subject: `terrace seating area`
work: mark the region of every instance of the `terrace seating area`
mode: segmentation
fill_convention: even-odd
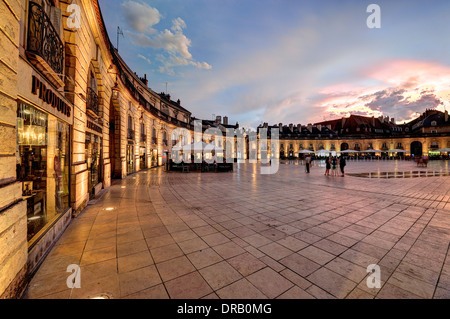
[[[168,166],[168,171],[189,172],[233,172],[233,163],[217,163],[213,164],[205,163],[178,163],[170,162]]]

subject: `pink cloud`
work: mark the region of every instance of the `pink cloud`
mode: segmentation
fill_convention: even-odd
[[[371,80],[378,85],[364,86],[357,83],[340,83],[323,88],[318,93],[324,96],[315,106],[325,108],[326,117],[331,118],[339,116],[347,116],[351,114],[380,115],[393,115],[399,120],[408,120],[417,112],[421,112],[430,107],[442,110],[449,106],[450,88],[450,68],[437,63],[411,60],[390,60],[378,65],[369,67],[361,72],[362,80]]]

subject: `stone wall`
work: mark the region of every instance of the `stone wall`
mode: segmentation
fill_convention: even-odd
[[[20,21],[25,1],[13,0],[0,0],[0,7],[0,60],[0,135],[2,139],[0,146],[0,200],[0,298],[14,298],[20,296],[26,284],[25,280],[27,256],[27,234],[26,203],[22,199],[21,183],[16,182],[16,160],[15,156],[17,135],[17,84],[19,55],[10,52],[18,52],[20,33]]]

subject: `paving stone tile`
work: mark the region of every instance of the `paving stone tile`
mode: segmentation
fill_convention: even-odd
[[[428,299],[432,298],[435,288],[435,286],[405,274],[398,271],[395,271],[389,279],[387,283],[389,283],[409,292],[417,295],[423,298]]]
[[[101,262],[104,261],[111,259],[115,259],[117,256],[116,251],[116,247],[112,246],[107,246],[109,247],[86,251],[82,254],[81,260],[80,266]]]
[[[294,234],[293,237],[302,241],[306,242],[310,244],[313,244],[318,241],[322,239],[322,237],[316,235],[308,232],[306,231],[301,231],[301,232]]]
[[[117,257],[122,257],[136,253],[144,251],[148,251],[148,247],[146,241],[144,240],[140,240],[138,241],[119,244],[117,246]]]
[[[314,243],[314,246],[319,248],[332,254],[336,256],[339,255],[347,249],[347,247],[334,242],[327,239],[324,239]]]
[[[365,291],[358,288],[356,288],[345,298],[348,299],[374,299],[374,296],[370,294]]]
[[[160,299],[169,299],[169,297],[163,284],[160,284],[153,287],[139,291],[139,292],[123,297],[122,299],[153,299],[151,300]]]
[[[119,273],[119,278],[120,296],[124,297],[129,295],[151,287],[161,283],[161,279],[155,266],[151,264],[151,266],[120,274]]]
[[[227,259],[241,254],[245,252],[245,251],[242,247],[231,241],[226,243],[215,246],[213,248],[222,258]]]
[[[320,268],[320,265],[314,262],[307,258],[302,256],[297,253],[294,253],[280,260],[280,263],[295,272],[301,276],[305,277],[307,276],[319,268]]]
[[[299,254],[315,262],[320,265],[324,265],[328,263],[330,261],[335,258],[335,256],[319,248],[313,246],[309,246],[299,251],[298,254]]]
[[[242,278],[242,277],[231,265],[224,261],[212,265],[199,270],[200,273],[203,277],[214,290],[217,290],[229,284]]]
[[[246,279],[242,279],[235,282],[217,291],[216,292],[218,296],[222,299],[267,299],[267,297],[247,280]]]
[[[141,268],[154,264],[153,259],[148,250],[144,251],[118,258],[118,269],[119,273],[122,273]]]
[[[308,280],[312,282],[319,287],[324,290],[336,297],[341,299],[346,297],[356,286],[356,283],[336,273],[326,268],[321,268],[307,277]]]
[[[203,236],[202,235],[202,239],[210,246],[214,246],[222,244],[227,242],[230,241],[226,236],[220,233],[215,233]]]
[[[276,242],[278,243],[292,251],[296,252],[308,246],[309,244],[305,242],[291,236],[288,236]]]
[[[195,267],[191,264],[188,258],[183,256],[160,263],[156,264],[156,266],[163,281],[165,282],[189,273],[195,271]]]
[[[178,243],[179,248],[180,247],[184,254],[188,254],[192,252],[205,249],[209,247],[201,238],[197,237],[192,239],[191,239]]]
[[[252,273],[265,267],[267,265],[249,253],[243,253],[228,260],[228,263],[232,265],[241,275],[246,276],[247,276]]]
[[[216,253],[212,248],[208,248],[206,249],[205,249],[188,254],[187,256],[193,265],[198,269],[200,269],[210,265],[214,264],[223,260],[221,256]]]
[[[280,274],[293,283],[297,286],[304,290],[305,290],[312,285],[311,282],[308,281],[301,276],[297,274],[291,270],[287,268],[281,271],[280,270]]]
[[[325,267],[357,283],[367,276],[367,272],[365,268],[339,257],[337,257],[328,263]]]
[[[263,256],[259,258],[259,260],[277,272],[279,272],[286,268],[285,267],[284,265],[280,263],[268,256]]]
[[[193,272],[188,274],[169,281],[164,284],[171,299],[196,299],[201,298],[213,292],[211,288],[201,275],[197,272]]]
[[[266,245],[258,248],[268,256],[276,260],[279,260],[293,253],[294,252],[289,249],[288,249],[281,245],[275,242]]]
[[[158,263],[184,255],[183,254],[183,252],[177,244],[171,244],[166,246],[150,249],[150,252],[155,262]]]
[[[402,289],[396,286],[389,283],[386,283],[381,289],[377,295],[376,294],[376,299],[423,299],[423,298],[408,291]]]
[[[448,179],[438,177],[403,178],[399,179],[363,178],[349,175],[345,179],[325,178],[322,170],[313,169],[310,176],[304,175],[300,166],[282,163],[275,179],[255,173],[261,164],[242,164],[231,174],[199,174],[164,173],[161,168],[143,171],[114,184],[95,202],[91,201],[83,213],[73,220],[40,267],[30,284],[26,298],[86,298],[99,291],[108,291],[116,298],[222,298],[267,298],[265,294],[243,277],[254,275],[264,269],[292,283],[291,287],[276,296],[282,298],[299,298],[311,296],[318,298],[448,298],[450,289],[450,257],[447,250],[450,239],[450,201]],[[348,161],[348,173],[362,173],[370,171],[389,171],[395,167],[400,171],[416,170],[414,163],[409,161]],[[197,270],[214,269],[226,259],[236,279],[215,291]],[[68,264],[81,264],[83,292],[68,289],[65,282],[68,275],[66,270]],[[370,263],[381,266],[381,289],[367,287],[367,267]],[[439,161],[430,161],[427,171],[445,169]],[[198,293],[182,289],[191,281],[199,284]],[[104,211],[104,207],[115,207],[115,211]],[[168,294],[169,281],[172,295]]]
[[[150,238],[146,238],[146,242],[149,249],[156,248],[169,245],[172,244],[176,243],[170,234],[166,234],[164,235],[158,236]]]
[[[267,267],[246,277],[249,282],[253,284],[256,288],[265,294],[268,298],[272,299],[280,295],[285,292],[290,288],[293,287],[293,284],[282,276],[277,273],[272,269]]]

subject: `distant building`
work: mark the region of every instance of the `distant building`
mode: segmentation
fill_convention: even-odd
[[[258,126],[258,132],[263,128],[270,130],[275,129],[279,131],[280,147],[280,158],[296,157],[299,151],[305,150],[316,151],[325,150],[338,152],[350,149],[362,152],[366,150],[378,150],[377,155],[391,156],[396,154],[387,152],[394,149],[405,150],[404,156],[439,155],[435,151],[441,148],[450,147],[450,124],[448,111],[443,112],[436,110],[426,110],[421,116],[407,123],[397,124],[393,118],[385,117],[366,117],[357,115],[305,125],[297,124],[282,125],[282,123],[270,126],[266,123]],[[257,158],[261,158],[260,151]]]

